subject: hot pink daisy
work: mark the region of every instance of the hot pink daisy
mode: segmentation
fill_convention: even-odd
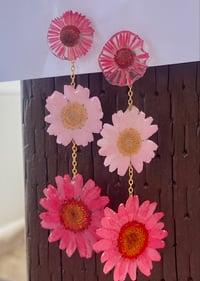
[[[123,176],[126,172],[131,163],[138,173],[142,172],[143,166],[143,162],[149,163],[155,155],[154,151],[157,149],[157,144],[150,140],[147,139],[152,136],[158,129],[158,125],[151,125],[153,118],[151,117],[145,118],[145,113],[138,110],[134,105],[131,110],[127,109],[125,112],[119,111],[112,115],[112,119],[113,125],[108,124],[104,124],[103,128],[101,132],[102,138],[96,143],[100,146],[99,153],[102,156],[106,156],[104,163],[105,166],[109,166],[109,171],[112,172],[117,169],[118,175]]]
[[[64,95],[58,91],[54,91],[52,95],[46,99],[46,107],[50,114],[44,118],[46,122],[51,123],[47,130],[48,134],[57,136],[57,143],[62,144],[66,147],[73,139],[77,145],[81,145],[86,146],[89,142],[93,141],[93,133],[99,133],[102,127],[102,123],[100,120],[103,116],[101,105],[99,99],[96,97],[89,98],[90,93],[88,88],[83,88],[82,86],[78,85],[76,89],[69,85],[64,85]]]
[[[58,57],[62,59],[70,60],[74,60],[86,54],[91,47],[93,40],[94,29],[92,28],[90,20],[80,13],[71,11],[66,11],[63,15],[52,20],[48,32],[48,40],[49,46],[53,53]]]
[[[101,221],[102,228],[97,229],[97,233],[101,239],[93,245],[93,249],[97,252],[103,251],[101,258],[101,262],[105,264],[103,269],[105,274],[114,268],[114,281],[124,281],[128,272],[131,280],[136,280],[136,272],[137,266],[144,275],[149,276],[151,273],[152,265],[152,261],[160,261],[161,257],[159,253],[156,249],[162,248],[166,245],[163,240],[168,234],[166,230],[163,230],[164,224],[161,222],[157,222],[165,215],[161,212],[153,213],[157,204],[145,201],[139,206],[138,196],[130,196],[127,201],[125,207],[124,204],[120,204],[118,210],[118,214],[109,208],[104,209],[104,216]]]
[[[98,240],[95,231],[100,225],[100,221],[103,215],[103,210],[106,204],[108,204],[109,200],[107,196],[100,196],[101,189],[97,186],[96,186],[94,181],[90,179],[83,186],[83,177],[78,173],[73,179],[68,175],[64,175],[64,177],[58,176],[55,179],[57,186],[57,188],[51,185],[44,189],[44,193],[46,197],[41,199],[40,203],[47,211],[40,214],[41,221],[41,225],[43,228],[51,230],[48,240],[52,242],[60,240],[59,247],[62,250],[66,250],[66,253],[70,258],[77,248],[81,257],[90,258],[92,255],[92,245]]]
[[[143,76],[147,68],[146,62],[149,56],[149,54],[143,50],[143,40],[137,35],[129,31],[120,31],[112,36],[107,42],[103,48],[101,53],[99,57],[99,64],[104,75],[107,81],[114,85],[123,86],[130,86],[137,80]]]

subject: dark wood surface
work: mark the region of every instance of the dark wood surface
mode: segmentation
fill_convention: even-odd
[[[150,164],[146,165],[142,173],[135,176],[135,193],[139,195],[141,200],[149,199],[158,202],[158,209],[165,212],[164,221],[169,234],[166,240],[167,246],[162,251],[162,262],[154,264],[152,274],[148,279],[139,273],[137,281],[200,281],[200,63],[193,63],[149,68],[145,76],[134,84],[134,104],[145,112],[147,116],[151,115],[159,126],[159,132],[152,137],[159,145],[156,156]],[[69,83],[69,77],[60,77],[23,81],[23,115],[26,197],[26,225],[28,272],[28,281],[113,281],[112,274],[104,275],[102,271],[102,266],[99,261],[99,256],[94,254],[91,260],[80,259],[77,253],[71,258],[67,258],[66,254],[58,249],[58,243],[49,244],[47,240],[48,231],[41,228],[38,215],[42,210],[38,202],[43,195],[42,190],[49,183],[54,183],[54,176],[71,172],[71,148],[56,144],[55,137],[47,135],[46,129],[48,125],[44,123],[45,109],[45,99],[56,89],[63,92],[63,85]],[[127,195],[127,176],[121,178],[115,173],[110,173],[103,165],[104,158],[99,156],[96,141],[100,136],[96,134],[94,142],[86,147],[78,149],[78,171],[84,175],[84,179],[93,178],[102,188],[102,194],[108,194],[110,198],[110,206],[115,210],[120,202],[125,202]],[[119,109],[125,109],[127,105],[127,91],[126,87],[121,88],[109,85],[104,79],[101,73],[77,76],[76,83],[91,88],[91,94],[100,97],[104,113],[104,122],[111,122],[111,115]]]

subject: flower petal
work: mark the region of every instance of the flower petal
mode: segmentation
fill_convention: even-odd
[[[64,182],[64,181],[63,177],[59,176],[56,176],[55,179],[57,185],[57,189],[61,198],[64,199],[65,197]]]
[[[126,203],[126,207],[125,205],[128,214],[129,220],[130,221],[134,220],[134,219],[136,216],[138,211],[139,205],[139,200],[137,195],[133,196],[129,196],[129,197]]]
[[[118,218],[119,216],[121,226],[128,222],[129,219],[128,214],[125,207],[124,208],[124,204],[121,203],[118,208]]]
[[[71,238],[68,245],[66,249],[66,253],[68,257],[71,257],[75,251],[77,246],[76,243],[75,239],[75,235],[71,235]]]
[[[48,211],[52,212],[56,212],[59,211],[61,203],[58,197],[53,197],[55,198],[44,198],[40,199],[40,201],[39,202],[42,207]]]
[[[74,189],[74,198],[76,199],[80,197],[81,192],[83,185],[83,179],[82,175],[78,174],[73,178],[72,182]]]
[[[156,224],[164,215],[164,213],[162,212],[158,212],[154,214],[147,220],[147,222],[145,224],[146,228],[149,229],[153,228]]]
[[[56,213],[55,213],[44,212],[39,215],[41,220],[42,220],[41,222],[41,226],[46,229],[53,229],[59,226],[60,226],[61,222],[60,224],[60,218],[58,214]]]
[[[151,271],[151,269],[148,262],[146,257],[144,255],[140,255],[137,259],[137,265],[140,271],[146,276],[150,276],[151,272],[150,269]]]
[[[63,235],[65,231],[65,228],[62,226],[59,227],[51,231],[49,236],[48,239],[49,242],[54,242],[60,239]]]
[[[113,267],[117,264],[121,256],[119,253],[117,254],[116,254],[113,256],[108,260],[107,261],[104,266],[103,271],[106,275],[109,271],[111,271]]]
[[[109,198],[106,196],[102,196],[98,198],[89,202],[88,203],[87,205],[90,210],[93,211],[101,209],[105,207],[109,202]]]
[[[104,263],[106,261],[111,259],[112,257],[120,255],[118,256],[122,256],[121,255],[118,250],[117,248],[115,249],[107,250],[102,253],[101,258],[101,262]]]
[[[104,239],[102,239],[100,240],[93,245],[93,248],[95,252],[99,253],[99,252],[112,249],[117,246],[117,241],[113,241]]]
[[[153,261],[160,261],[161,259],[160,253],[155,249],[147,247],[145,251],[149,258]]]
[[[59,247],[59,249],[63,250],[67,248],[71,240],[74,235],[75,234],[67,229],[66,228],[60,240]]]
[[[121,227],[119,223],[117,222],[119,221],[114,220],[109,217],[103,217],[101,221],[101,224],[103,228],[107,229],[116,230],[114,231],[119,231]]]
[[[91,246],[86,242],[88,242],[86,238],[83,234],[82,232],[77,232],[75,238],[76,236],[76,242],[80,257],[91,258],[92,254]]]
[[[119,281],[124,281],[128,272],[129,262],[129,260],[124,258],[122,259],[121,260],[119,268]]]
[[[118,238],[119,235],[117,231],[112,230],[108,230],[101,228],[99,230],[98,228],[96,232],[99,237],[110,240],[114,240]]]
[[[150,237],[148,243],[148,247],[153,248],[164,248],[165,246],[165,242],[162,240]]]
[[[135,281],[137,277],[136,274],[137,265],[136,260],[132,259],[134,260],[130,260],[129,263],[129,265],[128,272],[131,280]]]

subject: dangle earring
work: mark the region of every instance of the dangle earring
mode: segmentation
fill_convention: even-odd
[[[162,248],[166,245],[163,240],[169,234],[164,229],[164,224],[159,221],[164,215],[162,212],[154,212],[157,206],[156,202],[151,203],[148,199],[140,205],[138,196],[134,194],[134,177],[133,173],[134,169],[139,173],[143,170],[143,162],[149,163],[155,155],[154,151],[157,149],[157,144],[148,139],[158,130],[157,125],[152,125],[153,117],[146,117],[144,112],[141,111],[133,105],[133,91],[132,87],[134,82],[143,76],[147,68],[146,62],[149,56],[147,52],[143,49],[143,40],[137,35],[129,31],[120,31],[112,36],[105,45],[99,57],[99,63],[103,73],[108,82],[114,85],[128,87],[128,104],[126,112],[120,110],[112,115],[112,119],[113,125],[109,124],[104,124],[101,134],[102,138],[98,142],[100,155],[105,157],[104,165],[109,167],[110,172],[117,170],[118,176],[124,176],[127,171],[129,176],[128,185],[128,191],[129,197],[125,204],[121,203],[118,208],[118,212],[115,212],[111,209],[107,207],[104,211],[104,216],[101,221],[101,226],[97,231],[100,240],[94,244],[93,248],[97,253],[102,252],[101,258],[101,262],[105,264],[103,270],[105,274],[114,269],[114,281],[124,281],[128,273],[131,280],[136,280],[137,274],[136,275],[137,267],[145,276],[150,276],[152,267],[152,261],[160,261],[161,257],[157,249]]]
[[[50,124],[47,131],[50,135],[56,136],[57,143],[66,146],[72,142],[72,177],[67,174],[63,176],[56,176],[55,180],[57,188],[50,184],[44,190],[45,198],[40,199],[40,204],[47,211],[40,213],[41,225],[42,227],[51,231],[47,241],[52,242],[60,240],[59,244],[59,248],[66,251],[67,256],[71,257],[75,250],[78,250],[80,257],[90,258],[92,255],[92,246],[99,239],[96,234],[96,230],[100,225],[100,221],[103,215],[104,207],[108,204],[109,200],[107,196],[100,196],[101,190],[91,178],[84,184],[82,175],[78,174],[77,151],[77,145],[86,146],[88,143],[93,141],[93,133],[99,133],[102,127],[101,121],[103,114],[100,102],[97,97],[89,97],[90,93],[89,89],[81,86],[82,85],[75,86],[75,60],[80,57],[86,54],[92,44],[94,31],[89,20],[83,15],[77,12],[67,11],[61,17],[53,19],[48,30],[48,40],[49,46],[52,51],[58,58],[71,61],[71,85],[64,85],[64,95],[56,90],[46,100],[46,108],[50,114],[45,117],[45,121]]]

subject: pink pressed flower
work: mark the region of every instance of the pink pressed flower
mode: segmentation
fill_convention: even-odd
[[[62,59],[70,60],[74,60],[86,54],[91,47],[93,39],[93,35],[94,31],[88,18],[80,13],[71,11],[67,11],[60,17],[53,19],[50,25],[48,32],[48,41],[50,48],[54,54],[58,57]]]
[[[57,143],[62,144],[66,147],[73,139],[77,145],[81,145],[86,146],[89,142],[93,141],[93,133],[99,133],[102,127],[102,123],[100,120],[103,116],[101,105],[99,99],[96,97],[89,98],[89,89],[78,85],[76,89],[69,85],[64,85],[64,95],[58,91],[54,91],[52,95],[46,99],[46,107],[50,114],[44,118],[46,122],[51,123],[47,130],[48,134],[57,136]]]
[[[143,40],[137,35],[129,31],[120,31],[112,36],[109,40],[105,45],[99,57],[99,64],[104,75],[108,82],[114,85],[123,86],[130,86],[137,80],[143,76],[147,68],[146,62],[149,56],[147,52],[144,51],[143,46]]]
[[[105,263],[103,271],[106,274],[114,268],[114,281],[124,281],[128,273],[131,279],[132,280],[136,280],[136,273],[137,267],[145,276],[150,276],[152,267],[152,261],[160,261],[161,257],[157,249],[162,248],[166,245],[163,240],[168,234],[166,230],[163,230],[164,224],[158,221],[165,215],[161,212],[154,213],[157,204],[145,201],[139,206],[138,196],[130,196],[127,201],[125,207],[124,204],[120,204],[118,210],[118,214],[109,208],[104,209],[104,216],[101,221],[102,228],[97,229],[97,233],[101,239],[93,245],[93,249],[97,252],[103,251],[100,262]]]
[[[41,225],[43,228],[51,230],[48,240],[52,242],[60,240],[59,247],[62,250],[66,250],[66,253],[70,258],[77,248],[81,257],[90,258],[92,255],[92,245],[98,240],[95,231],[100,225],[100,221],[103,215],[103,209],[109,201],[108,196],[100,196],[101,189],[97,186],[95,186],[95,182],[90,179],[83,186],[83,177],[78,173],[73,179],[68,175],[63,176],[65,177],[57,176],[55,179],[57,186],[57,188],[51,185],[44,189],[44,193],[46,197],[41,199],[40,203],[47,211],[40,214],[41,221]]]
[[[112,119],[113,125],[108,124],[104,124],[103,128],[101,132],[102,138],[96,143],[100,146],[99,153],[102,156],[106,156],[104,163],[105,166],[109,166],[109,171],[112,172],[117,169],[118,175],[123,176],[126,172],[131,163],[138,173],[142,172],[143,166],[143,162],[149,163],[155,155],[154,151],[157,149],[157,144],[150,140],[147,139],[152,136],[158,129],[157,125],[151,125],[152,121],[153,121],[152,117],[145,118],[145,113],[141,111],[141,113],[134,105],[131,110],[127,109],[125,112],[119,111],[112,115]]]

